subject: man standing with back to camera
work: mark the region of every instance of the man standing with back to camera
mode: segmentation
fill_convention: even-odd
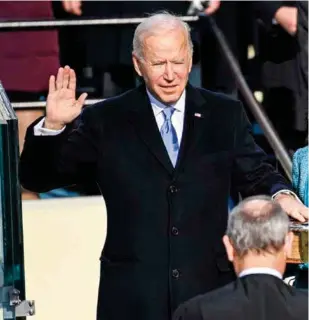
[[[51,76],[45,119],[39,119],[29,127],[20,164],[20,178],[24,188],[40,192],[69,184],[91,180],[96,181],[106,202],[108,220],[106,241],[101,256],[101,276],[98,303],[97,320],[168,320],[177,306],[184,301],[196,295],[216,288],[233,280],[234,274],[228,263],[221,240],[226,228],[228,199],[231,183],[244,197],[261,193],[273,196],[291,216],[304,222],[308,217],[307,209],[289,192],[290,186],[266,161],[266,156],[253,141],[245,114],[240,103],[224,96],[193,87],[187,83],[192,63],[192,46],[188,25],[172,15],[163,13],[149,17],[137,27],[133,41],[133,60],[136,71],[144,80],[145,84],[120,96],[106,100],[81,111],[86,94],[75,100],[76,79],[74,71],[68,67],[60,68],[56,78]],[[80,115],[78,129],[72,129],[72,121]]]
[[[295,288],[285,283],[282,278],[286,268],[287,257],[291,255],[293,244],[293,234],[289,229],[289,218],[280,205],[267,196],[254,196],[246,199],[239,203],[229,214],[227,230],[223,238],[223,242],[229,259],[233,264],[234,269],[237,274],[237,280],[225,286],[191,299],[178,307],[172,320],[249,320],[269,320],[273,319],[288,320],[303,320],[308,319],[308,291]]]

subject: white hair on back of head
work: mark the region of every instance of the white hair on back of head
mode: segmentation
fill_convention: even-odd
[[[145,37],[148,36],[161,34],[165,32],[173,31],[176,29],[183,29],[187,39],[189,53],[192,57],[193,51],[193,45],[190,33],[190,29],[189,25],[178,17],[174,15],[164,11],[159,13],[154,14],[143,20],[137,27],[134,34],[133,41],[133,54],[141,59],[143,55],[143,45]]]
[[[289,230],[289,219],[287,214],[277,202],[273,201],[271,197],[267,196],[254,196],[246,199],[241,202],[233,209],[229,215],[227,229],[226,233],[230,240],[235,250],[240,257],[244,256],[249,252],[261,253],[266,252],[271,253],[279,251],[284,246],[286,236]]]

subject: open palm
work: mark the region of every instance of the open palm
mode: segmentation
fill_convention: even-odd
[[[60,129],[67,124],[71,122],[80,114],[87,95],[88,94],[84,93],[76,100],[76,76],[74,70],[67,66],[64,68],[59,68],[56,79],[55,76],[51,76],[49,80],[49,91],[47,99],[46,112],[45,127],[52,129]]]

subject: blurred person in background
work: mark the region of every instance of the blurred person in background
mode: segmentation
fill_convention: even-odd
[[[247,58],[246,53],[246,48],[250,34],[249,21],[252,20],[249,14],[248,5],[247,1],[241,3],[238,1],[211,1],[205,2],[206,6],[205,13],[212,16],[224,34],[232,51],[239,62],[243,70],[245,62]],[[234,76],[229,67],[223,55],[209,24],[208,25],[207,20],[202,20],[200,37],[201,65],[201,70],[202,86],[207,89],[224,93],[237,98],[238,94],[236,82]]]
[[[45,99],[47,95],[49,76],[59,68],[59,55],[57,34],[57,30],[31,31],[19,31],[15,29],[17,31],[10,31],[0,32],[0,79],[6,91],[11,102],[34,101]],[[0,1],[0,20],[4,21],[9,20],[30,20],[53,19],[51,1]],[[22,151],[26,129],[37,117],[43,115],[45,111],[36,109],[30,110],[16,110],[19,127],[19,141],[20,151]],[[39,195],[24,190],[23,194],[23,198],[32,199],[37,199]]]
[[[276,11],[273,17],[272,23],[263,23],[258,25],[258,57],[261,63],[261,88],[264,94],[263,105],[268,115],[279,135],[286,147],[291,153],[304,145],[307,134],[306,115],[308,104],[306,84],[301,80],[301,70],[299,67],[299,58],[302,54],[305,43],[299,43],[299,35],[303,33],[298,22],[299,8],[297,1],[284,1]],[[258,6],[263,10],[265,6],[278,6],[281,2],[259,2]]]
[[[205,13],[213,16],[216,22],[224,34],[234,54],[238,60],[244,74],[253,91],[262,91],[264,98],[262,103],[268,115],[286,146],[293,150],[303,145],[307,133],[304,121],[307,108],[306,94],[301,94],[302,86],[299,80],[299,74],[297,58],[301,51],[297,37],[299,33],[297,19],[299,5],[297,1],[210,1]],[[237,97],[238,93],[236,82],[214,36],[209,28],[203,27],[201,37],[201,69],[203,87],[222,92]],[[248,61],[248,44],[254,44],[255,57],[252,63]],[[306,28],[305,22],[302,28]]]
[[[136,87],[137,83],[137,77],[133,65],[131,56],[132,48],[132,40],[136,24],[127,24],[123,25],[84,26],[81,35],[85,50],[86,69],[91,75],[95,89],[94,97],[98,98],[114,96]],[[101,19],[134,18],[141,18],[146,16],[151,12],[162,10],[166,10],[174,13],[178,15],[185,15],[188,5],[188,1],[80,1],[68,1],[64,0],[62,3],[65,11],[71,14],[85,18]],[[90,97],[93,94],[89,92]]]

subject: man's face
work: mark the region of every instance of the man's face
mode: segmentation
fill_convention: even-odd
[[[141,60],[133,54],[133,60],[135,69],[140,76],[142,76],[148,89],[157,99],[166,104],[172,104],[178,101],[187,83],[192,64],[192,58],[190,54],[186,37],[184,31],[180,29],[156,35],[152,35],[144,37],[143,56]]]

